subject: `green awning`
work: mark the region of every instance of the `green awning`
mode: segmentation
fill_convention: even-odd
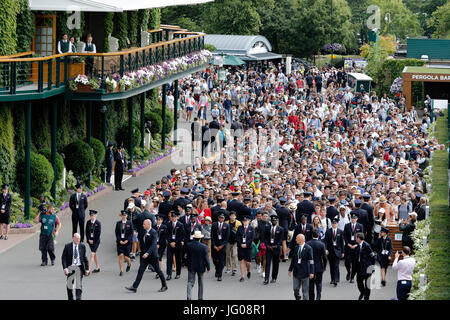
[[[230,65],[234,66],[241,65],[245,64],[245,61],[244,61],[238,57],[231,55],[226,55],[224,61],[224,65]]]

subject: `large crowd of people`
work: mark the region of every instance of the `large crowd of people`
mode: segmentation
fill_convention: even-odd
[[[385,285],[386,273],[394,254],[389,229],[398,225],[403,232],[403,256],[408,257],[414,246],[410,235],[417,221],[426,219],[428,185],[424,179],[424,171],[434,150],[441,148],[436,139],[429,139],[430,115],[425,111],[420,117],[414,107],[407,109],[403,99],[392,99],[384,95],[380,98],[376,92],[355,92],[347,83],[346,72],[342,69],[329,68],[305,70],[298,68],[286,75],[284,65],[278,64],[268,68],[229,68],[224,81],[217,81],[218,68],[211,66],[206,71],[183,79],[180,84],[180,118],[191,123],[192,148],[198,153],[195,162],[182,169],[173,169],[158,180],[152,182],[144,192],[134,189],[131,197],[126,199],[115,231],[121,276],[124,258],[129,266],[140,253],[141,265],[136,282],[126,289],[136,292],[145,267],[154,270],[162,285],[161,291],[165,291],[174,271],[178,279],[184,266],[188,266],[191,289],[197,273],[209,268],[209,263],[196,267],[191,265],[193,257],[201,257],[188,245],[193,242],[204,243],[213,262],[217,281],[222,281],[224,271],[242,282],[251,277],[252,263],[256,263],[257,271],[265,285],[276,282],[280,263],[289,262],[289,276],[293,276],[293,290],[296,299],[320,299],[323,273],[328,263],[332,285],[337,286],[340,281],[339,264],[342,259],[347,272],[345,281],[354,282],[355,275],[361,299],[370,299],[371,266],[379,263],[381,270],[381,285]],[[409,275],[401,281],[399,298],[406,299],[411,280]],[[86,235],[90,245],[96,249],[94,232],[88,229],[94,218],[86,223]],[[166,259],[166,277],[161,270],[164,255]],[[73,204],[77,208],[83,204],[74,197]],[[207,161],[209,155],[220,155],[213,161]],[[77,222],[75,218],[72,232],[77,233]],[[394,255],[396,269],[398,258],[399,253]],[[93,255],[97,268],[99,272],[97,257]],[[149,244],[154,238],[154,248]]]

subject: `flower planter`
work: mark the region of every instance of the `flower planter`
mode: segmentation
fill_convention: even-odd
[[[90,85],[78,84],[77,85],[77,91],[80,92],[95,92],[95,91]]]
[[[117,88],[111,89],[108,85],[107,87],[107,93],[115,93],[120,91],[120,87],[118,86],[115,87]]]

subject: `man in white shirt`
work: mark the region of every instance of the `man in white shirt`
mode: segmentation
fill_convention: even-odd
[[[412,283],[412,275],[415,267],[415,263],[416,263],[415,259],[409,256],[410,252],[410,247],[404,246],[401,254],[404,260],[398,261],[400,254],[397,250],[395,255],[395,259],[392,266],[393,270],[396,270],[398,274],[397,275],[398,279],[397,284],[397,300],[407,300],[407,298],[411,289]]]
[[[72,52],[72,47],[68,39],[68,35],[66,34],[64,34],[62,40],[58,41],[58,45],[57,48],[58,54],[66,53],[69,52],[69,53]]]

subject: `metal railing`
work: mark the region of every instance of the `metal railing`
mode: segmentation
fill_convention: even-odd
[[[149,31],[153,43],[145,47],[106,53],[67,53],[43,57],[24,57],[34,54],[30,52],[12,56],[0,56],[0,101],[2,95],[21,93],[40,93],[67,84],[69,79],[74,78],[79,74],[101,79],[102,89],[105,89],[105,79],[117,73],[122,76],[127,72],[135,71],[141,68],[160,63],[175,58],[190,54],[204,49],[204,33],[181,32],[174,32],[175,39],[168,41],[163,41],[163,29]]]

